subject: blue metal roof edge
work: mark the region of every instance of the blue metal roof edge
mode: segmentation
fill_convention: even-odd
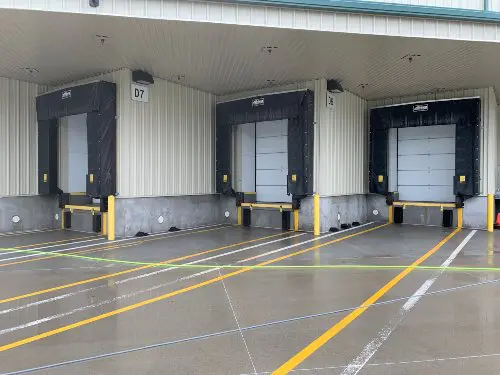
[[[336,11],[360,13],[366,13],[380,15],[389,15],[411,17],[439,18],[465,21],[492,22],[496,22],[500,21],[500,12],[496,12],[485,10],[479,10],[452,8],[412,5],[355,0],[305,0],[301,1],[295,0],[218,0],[221,2],[240,4],[268,6],[291,7],[298,8]],[[485,5],[487,5],[487,0],[485,0]]]

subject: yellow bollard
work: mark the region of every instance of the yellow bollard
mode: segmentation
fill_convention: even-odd
[[[239,206],[237,208],[237,225],[242,225],[242,208],[243,207]]]
[[[65,210],[63,209],[65,208],[61,209],[61,229],[65,229],[65,218],[64,220],[65,214],[64,216]]]
[[[458,229],[462,229],[463,227],[463,208],[457,208],[457,227]]]
[[[108,216],[107,214],[108,220],[108,240],[110,241],[114,241],[115,239],[115,197],[113,196],[109,196],[108,199]]]
[[[314,235],[319,237],[320,233],[320,198],[318,194],[315,194],[313,198],[313,215]]]
[[[494,228],[494,224],[495,204],[494,195],[492,194],[488,194],[487,199],[487,228],[488,232],[493,232]]]
[[[388,208],[388,222],[389,224],[393,224],[394,223],[394,219],[393,212],[394,214],[394,209],[393,205],[389,205]]]
[[[295,232],[299,231],[299,211],[298,209],[294,209],[293,211],[294,221],[294,230]]]

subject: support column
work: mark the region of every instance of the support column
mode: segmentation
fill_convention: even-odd
[[[108,197],[108,229],[108,240],[110,241],[114,241],[115,239],[115,197],[111,195],[111,196]]]
[[[314,231],[314,235],[319,237],[320,233],[320,196],[316,193],[313,198],[313,215]]]

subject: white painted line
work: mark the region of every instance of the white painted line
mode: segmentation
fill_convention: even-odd
[[[107,287],[107,285],[102,285],[96,287],[88,288],[42,300],[30,303],[20,306],[0,311],[0,315],[6,314],[15,311],[36,306],[74,296],[81,293],[85,293],[91,291],[101,288]],[[255,245],[229,252],[191,262],[186,264],[193,264],[198,263],[228,255],[234,254],[234,253],[248,250],[280,241],[295,237],[304,235],[303,232],[292,237],[286,237],[260,244]],[[115,284],[121,284],[140,279],[146,276],[142,274],[137,276],[132,277],[121,280],[115,282]],[[161,272],[165,272],[180,267],[169,267],[145,275],[148,276],[155,275]],[[194,276],[200,276],[208,271],[203,271],[204,272],[195,274]],[[261,255],[263,256],[269,254],[266,253]],[[216,269],[209,269],[209,272]]]
[[[32,251],[38,251],[51,248],[78,244],[81,243],[100,241],[100,242],[95,243],[85,246],[67,249],[62,249],[50,252],[53,253],[59,253],[68,250],[92,246],[96,246],[101,244],[105,244],[102,238],[95,237],[91,239],[72,242],[59,244],[50,245],[36,248],[3,251],[0,254],[1,255],[5,255],[18,253],[20,252],[24,254],[25,250]],[[8,258],[0,258],[0,263],[7,261],[12,260],[27,258],[40,256],[46,256],[49,254],[38,254],[29,254],[21,256],[14,257]]]
[[[341,375],[354,375],[358,374],[377,351],[383,344],[403,319],[418,302],[434,283],[437,279],[453,261],[474,235],[477,231],[473,230],[458,246],[446,260],[441,265],[441,269],[435,273],[434,277],[426,280],[402,307],[398,312],[397,317],[379,331],[376,337],[371,342],[367,344],[361,352],[344,370]]]
[[[193,265],[226,256],[253,249],[259,247],[264,246],[283,241],[289,239],[305,235],[304,233],[301,233],[290,236],[281,238],[263,243],[250,246],[213,256],[186,263],[186,265]],[[143,274],[122,280],[115,282],[115,284],[119,284],[130,281],[144,278],[159,274],[173,269],[182,268],[180,267],[171,267],[167,268],[163,268],[153,272]],[[300,245],[296,244],[295,247]]]
[[[211,272],[220,271],[220,267],[209,269],[186,276],[177,279],[163,284],[158,284],[146,289],[119,296],[112,299],[85,306],[63,313],[57,314],[44,318],[0,331],[0,335],[6,333],[33,326],[46,322],[61,318],[89,309],[98,307],[124,299],[134,297],[141,294],[150,292],[178,282],[185,281]],[[237,261],[236,264],[240,264],[293,248],[299,246],[325,238],[341,234],[357,228],[373,224],[372,222],[357,227],[321,236],[260,254],[252,257]],[[95,289],[107,287],[107,284],[95,287],[85,289],[30,303],[20,306],[0,311],[1,315],[44,304],[71,297],[81,293],[86,293]],[[188,263],[186,264],[193,264],[198,263],[258,247],[264,246],[288,239],[304,235],[306,233],[300,233],[295,235],[251,246],[215,256]],[[140,275],[115,282],[115,284],[121,284],[142,278],[144,276]],[[171,267],[160,270],[162,273],[173,269],[177,269],[180,267]],[[147,275],[159,274],[155,272]]]
[[[188,280],[195,277],[211,272],[220,270],[220,268],[213,268],[177,279],[164,284],[159,284],[152,287],[116,297],[110,300],[100,302],[75,309],[68,312],[53,315],[48,317],[25,323],[24,324],[6,329],[0,331],[0,335],[12,332],[21,329],[29,327],[71,315],[72,314],[92,308],[98,307],[127,298],[133,297],[145,293],[182,281]],[[240,252],[282,241],[304,235],[304,233],[300,233],[295,235],[274,240],[240,249],[227,253],[221,254],[217,256],[202,259],[186,264],[191,264],[198,263]],[[19,310],[25,307],[31,307],[73,296],[79,293],[86,292],[98,288],[88,288],[88,289],[66,294],[62,296],[58,296],[41,301],[39,301],[22,306],[1,311],[0,314],[4,314]],[[137,279],[137,277],[133,277],[115,282],[115,284],[122,284]],[[172,267],[161,270],[164,272],[175,269],[180,267]],[[289,247],[284,247],[283,250]],[[269,254],[265,253],[262,256]]]
[[[102,238],[96,237],[98,238],[81,241],[69,242],[71,243],[58,244],[36,248],[26,249],[32,251],[37,251],[55,247],[67,246],[94,241],[101,241],[101,242],[93,244],[84,245],[75,247],[66,248],[54,251],[51,251],[51,253],[59,253],[65,251],[76,250],[86,248],[103,244],[112,244],[131,241],[135,240],[139,241],[142,239],[139,237],[132,237],[111,241],[107,241]],[[197,230],[202,230],[206,228],[219,227],[224,227],[220,224],[215,224],[217,225],[204,226],[196,228],[187,229],[175,232],[163,232],[149,235],[146,237],[150,237],[163,236],[164,238],[177,237],[181,233]],[[1,258],[0,263],[6,261],[41,256],[46,256],[49,254],[30,254],[21,256],[8,258]],[[16,250],[14,251],[9,251],[8,254],[23,252],[23,250]]]

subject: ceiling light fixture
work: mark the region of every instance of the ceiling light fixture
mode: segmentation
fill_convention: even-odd
[[[96,34],[95,37],[99,43],[100,43],[102,47],[106,41],[109,40],[110,37],[106,35],[100,34]]]
[[[279,48],[276,46],[265,46],[261,48],[260,52],[266,52],[270,55],[271,55],[273,51],[277,50]]]
[[[31,74],[39,73],[39,70],[35,68],[31,67],[25,67],[21,69]]]
[[[139,84],[143,85],[147,85],[154,84],[154,79],[152,75],[144,71],[140,70],[134,70],[132,73],[132,81]]]
[[[402,60],[408,60],[409,63],[412,63],[414,59],[421,57],[421,54],[415,53],[409,53],[400,58]]]

